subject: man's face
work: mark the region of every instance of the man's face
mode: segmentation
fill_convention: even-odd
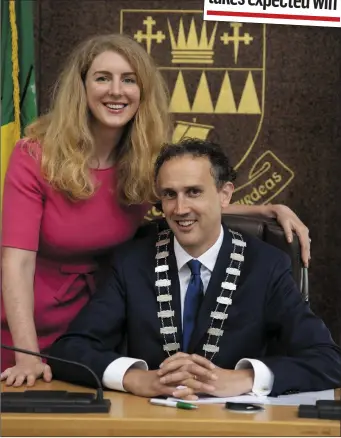
[[[220,232],[222,209],[228,206],[234,189],[232,183],[226,183],[221,189],[217,189],[209,159],[205,157],[194,157],[190,155],[172,158],[161,166],[157,180],[157,188],[162,204],[164,214],[169,225],[182,247],[191,255],[196,258],[200,256],[212,246],[219,236]]]

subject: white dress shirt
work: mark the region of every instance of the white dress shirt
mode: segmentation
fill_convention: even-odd
[[[123,384],[123,378],[128,369],[135,368],[148,370],[148,366],[145,361],[127,357],[122,357],[110,363],[104,372],[102,382],[105,387],[116,390],[125,391]],[[274,377],[272,371],[261,361],[254,359],[243,358],[237,363],[235,369],[253,368],[254,372],[254,379],[252,393],[256,395],[263,396],[268,395],[272,389]],[[181,313],[181,322],[183,319],[183,314],[186,291],[192,274],[187,263],[194,258],[184,250],[174,235],[174,251],[177,263],[180,287]],[[203,284],[203,291],[205,295],[224,237],[224,231],[222,226],[220,234],[214,245],[196,259],[202,264],[200,273]]]

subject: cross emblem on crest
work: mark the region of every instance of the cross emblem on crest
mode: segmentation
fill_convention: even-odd
[[[165,35],[162,31],[158,30],[154,35],[153,32],[153,27],[155,26],[156,22],[151,16],[147,16],[147,17],[143,22],[143,23],[146,27],[146,32],[145,34],[140,30],[137,31],[134,36],[135,40],[139,43],[141,43],[145,40],[146,41],[146,45],[147,53],[150,54],[151,52],[152,40],[156,41],[156,43],[160,44],[166,37]]]
[[[228,42],[233,42],[234,44],[234,61],[236,65],[237,63],[238,58],[239,44],[240,42],[244,42],[245,45],[249,45],[253,40],[253,38],[248,32],[244,33],[244,35],[240,35],[240,27],[243,25],[240,23],[234,22],[229,25],[233,28],[233,36],[230,36],[227,31],[222,35],[220,39],[226,45],[230,43]]]

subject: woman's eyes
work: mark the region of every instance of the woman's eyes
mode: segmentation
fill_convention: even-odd
[[[136,83],[136,82],[135,78],[124,78],[123,81],[127,83]]]
[[[136,79],[134,78],[124,77],[126,78],[122,78],[122,82],[131,84],[130,83],[134,84],[136,83]],[[111,79],[110,77],[106,76],[99,76],[101,77],[97,77],[96,80],[97,82],[101,82],[110,81]]]

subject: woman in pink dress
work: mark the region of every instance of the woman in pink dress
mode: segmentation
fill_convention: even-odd
[[[2,273],[2,343],[38,352],[47,352],[54,340],[65,332],[69,323],[86,303],[94,292],[99,267],[114,246],[132,238],[154,198],[152,192],[153,163],[163,142],[168,139],[171,132],[171,122],[168,112],[168,93],[161,76],[150,57],[141,46],[131,38],[121,35],[94,36],[78,46],[70,56],[58,81],[51,110],[28,127],[25,139],[20,141],[14,149],[6,175],[3,204],[2,246],[3,250]],[[1,350],[1,378],[8,385],[20,386],[26,381],[30,387],[40,375],[48,382],[52,377],[50,367],[37,357]],[[265,206],[247,207],[233,205],[229,213],[258,213],[268,216],[276,216],[290,237],[293,229],[297,232],[304,246],[303,256],[307,262],[309,256],[307,229],[291,210],[283,206]]]

